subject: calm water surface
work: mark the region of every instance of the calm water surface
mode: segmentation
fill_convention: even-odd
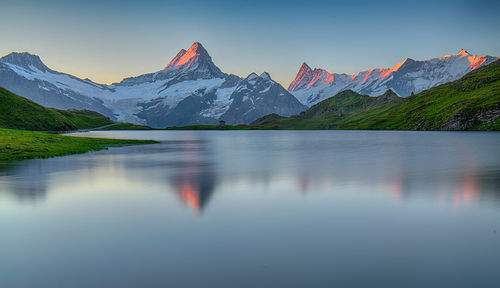
[[[0,165],[0,287],[382,287],[500,287],[500,133],[313,131],[104,131],[79,134],[83,136],[155,139],[161,144],[117,148],[86,154]]]

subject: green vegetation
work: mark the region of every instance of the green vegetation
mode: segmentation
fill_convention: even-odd
[[[129,140],[88,138],[57,135],[23,130],[54,131],[63,131],[93,128],[113,124],[111,120],[96,112],[84,110],[61,110],[44,107],[29,100],[0,87],[0,161],[8,161],[38,158],[43,158],[101,150],[110,147],[140,144],[149,144],[157,142],[148,140]]]
[[[360,114],[366,111],[382,108],[386,110],[404,101],[404,99],[397,96],[393,91],[389,90],[383,96],[373,97],[359,94],[350,90],[346,90],[341,92],[335,96],[318,103],[299,115],[288,117],[283,117],[273,114],[263,117],[253,122],[251,126],[257,129],[295,129],[299,130],[314,129],[344,129],[344,120]]]
[[[96,130],[159,130],[145,125],[139,125],[128,123],[116,123],[116,124],[104,127]]]
[[[17,95],[5,89],[0,87],[0,127],[4,128],[43,131],[66,131],[70,130],[94,128],[114,123],[111,120],[96,112],[84,110],[69,110],[67,111],[44,107],[32,101]]]
[[[350,90],[344,91],[315,105],[299,115],[288,117],[283,117],[273,114],[260,118],[250,125],[250,129],[361,129],[400,130],[500,130],[500,59],[466,75],[459,80],[453,81],[405,98],[399,98],[391,91],[386,92],[383,96],[373,97],[359,94]]]
[[[95,151],[106,149],[109,147],[144,144],[158,143],[150,140],[128,140],[110,139],[90,138],[66,136],[29,131],[6,129],[0,128],[0,161],[8,161],[38,158],[44,158]]]

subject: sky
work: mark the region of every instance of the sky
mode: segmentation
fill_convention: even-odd
[[[182,48],[186,49],[197,40],[206,48],[215,63],[223,72],[246,76],[252,72],[269,72],[272,78],[287,88],[303,62],[332,72],[353,74],[373,68],[388,68],[407,58],[421,60],[457,53],[463,48],[472,54],[500,56],[500,1],[478,0],[473,1],[459,0],[380,1],[292,0],[288,1],[256,0],[249,1],[225,0],[154,1],[104,0],[71,1],[47,0],[0,0],[0,55],[24,51],[39,55],[45,64],[55,70],[102,83],[118,82],[123,78],[161,70]]]

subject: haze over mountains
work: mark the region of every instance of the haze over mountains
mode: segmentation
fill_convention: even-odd
[[[108,85],[98,84],[88,79],[81,79],[71,75],[55,71],[46,66],[38,56],[27,53],[12,53],[0,59],[0,86],[45,106],[63,109],[84,109],[96,111],[117,121],[145,124],[155,127],[178,126],[200,124],[214,124],[223,119],[229,124],[248,124],[260,117],[273,113],[285,116],[296,115],[310,106],[343,90],[350,89],[366,95],[381,95],[389,88],[404,97],[452,80],[456,80],[472,70],[492,62],[498,57],[487,56],[472,56],[464,50],[457,54],[423,61],[416,61],[409,58],[390,69],[374,69],[353,75],[330,73],[321,69],[312,69],[304,63],[296,77],[287,90],[273,80],[267,72],[260,75],[252,73],[245,78],[222,72],[213,62],[209,54],[200,43],[196,42],[187,50],[183,49],[160,71],[123,79],[121,82]]]
[[[303,104],[311,106],[344,90],[352,90],[365,95],[378,96],[390,89],[403,98],[441,84],[458,79],[473,70],[495,61],[499,57],[485,56],[475,56],[462,49],[457,55],[446,55],[442,57],[419,61],[408,58],[391,68],[378,68],[365,71],[352,75],[346,74],[332,73],[320,68],[311,69],[307,64],[303,63],[296,77],[287,89]]]

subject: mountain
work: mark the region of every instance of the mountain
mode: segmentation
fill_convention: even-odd
[[[0,87],[0,127],[5,128],[44,131],[63,131],[79,129],[95,128],[113,123],[113,121],[94,111],[83,111],[73,110],[67,111],[44,107],[23,97],[17,95],[5,89]]]
[[[382,96],[370,96],[360,94],[351,90],[344,90],[336,95],[326,99],[314,105],[307,110],[299,114],[287,118],[276,114],[272,114],[258,119],[251,124],[253,126],[263,126],[274,129],[333,129],[340,128],[338,122],[348,118],[353,117],[370,110],[380,108],[389,108],[397,104],[405,101],[405,98],[400,97],[391,90],[387,90]]]
[[[103,101],[93,96],[93,91],[109,90],[106,86],[97,84],[87,79],[83,80],[67,74],[60,73],[50,69],[42,62],[38,56],[27,53],[15,53],[15,52],[0,58],[0,86],[5,88],[19,95],[22,95],[37,103],[47,107],[52,107],[62,109],[86,109],[98,112],[108,116],[113,117],[113,113],[110,109],[103,105]]]
[[[287,89],[303,104],[311,106],[344,90],[351,90],[371,96],[379,95],[390,89],[403,98],[441,84],[458,79],[473,70],[488,64],[498,59],[498,57],[486,56],[474,56],[462,49],[457,55],[447,55],[443,57],[420,61],[408,58],[391,68],[378,68],[364,71],[354,75],[330,73],[325,70],[316,68],[312,69],[304,62],[296,76]]]
[[[293,115],[308,108],[301,104],[298,100],[279,84],[273,81],[268,73],[264,72],[259,76],[253,72],[246,78],[239,82],[231,96],[232,102],[228,109],[220,118],[225,120],[229,123],[249,123],[262,116],[272,113],[276,113],[280,115],[287,116]]]
[[[500,59],[492,63],[473,70],[458,80],[446,83],[405,98],[400,97],[391,90],[386,91],[383,95],[376,97],[360,94],[351,90],[346,90],[339,93],[314,105],[309,109],[295,116],[285,117],[273,114],[258,119],[251,124],[251,128],[256,129],[366,129],[401,130],[500,130]]]
[[[179,125],[209,124],[224,120],[229,124],[248,123],[271,112],[287,116],[299,113],[307,108],[285,89],[271,79],[267,73],[259,85],[249,85],[249,79],[223,73],[213,62],[209,54],[199,42],[195,42],[188,50],[182,49],[162,70],[134,77],[125,78],[121,82],[108,85],[97,84],[88,79],[83,80],[76,77],[49,69],[37,56],[26,53],[12,53],[0,59],[0,85],[45,106],[63,109],[86,109],[96,111],[118,121],[160,127]],[[247,104],[245,96],[253,101]]]

